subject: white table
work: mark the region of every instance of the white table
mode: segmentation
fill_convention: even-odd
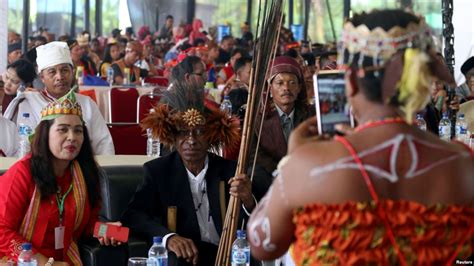
[[[150,160],[155,158],[142,155],[122,155],[104,156],[96,156],[97,163],[101,166],[117,166],[121,165],[130,166],[140,166]],[[4,172],[20,158],[14,157],[0,157],[0,172]]]
[[[112,86],[114,87],[106,86],[80,86],[78,91],[94,90],[98,107],[106,122],[110,124],[109,117],[109,93],[112,88],[122,88],[119,86]],[[139,95],[150,93],[157,87],[154,86],[141,86],[137,87],[131,87],[137,90]],[[129,110],[135,114],[136,114],[136,110]],[[125,88],[131,88],[129,87],[122,87]]]

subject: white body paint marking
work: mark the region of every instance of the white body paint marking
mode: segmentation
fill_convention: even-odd
[[[403,141],[407,141],[408,146],[412,159],[411,164],[405,176],[407,178],[411,178],[423,174],[440,165],[459,158],[465,157],[469,157],[471,153],[465,152],[449,156],[432,164],[418,170],[419,155],[416,149],[415,142],[416,142],[428,147],[438,149],[443,149],[443,146],[435,145],[426,141],[415,139],[412,135],[400,134],[393,138],[382,143],[370,149],[359,152],[358,157],[362,158],[382,150],[393,145],[393,149],[390,155],[390,172],[377,166],[367,164],[363,164],[367,171],[373,173],[377,177],[386,179],[393,183],[397,182],[400,179],[396,172],[397,163],[400,147]],[[330,172],[341,169],[359,169],[358,163],[353,162],[353,156],[347,156],[332,163],[321,167],[315,167],[310,171],[310,175],[313,179],[324,173]]]
[[[267,215],[269,201],[273,193],[273,184],[269,190],[266,196],[260,201],[259,205],[255,211],[256,216],[254,220],[249,222],[249,241],[256,247],[262,247],[265,251],[270,252],[274,251],[276,249],[276,245],[271,242],[271,224],[269,219]],[[258,229],[262,230],[264,240],[262,242]]]
[[[443,159],[419,169],[419,155],[416,149],[415,142],[431,148],[442,150],[443,147],[423,140],[415,139],[412,135],[404,134],[399,134],[393,138],[382,143],[370,149],[365,150],[358,153],[360,158],[373,154],[384,149],[392,147],[389,161],[390,161],[389,171],[373,165],[367,164],[363,164],[367,171],[372,173],[380,178],[384,178],[392,182],[396,182],[400,179],[396,172],[397,162],[401,144],[406,140],[412,161],[410,166],[405,174],[405,178],[411,178],[423,174],[440,165],[459,158],[472,156],[469,152],[465,152],[449,156]],[[279,186],[277,189],[284,204],[289,205],[289,201],[285,191],[285,185],[283,176],[279,175],[265,196],[258,205],[253,216],[255,217],[249,224],[249,241],[256,247],[262,247],[265,251],[270,252],[276,250],[277,246],[271,242],[271,223],[268,214],[268,207],[270,200],[273,195],[273,187]],[[317,180],[321,174],[341,169],[359,169],[359,166],[354,161],[352,156],[347,156],[327,165],[313,168],[310,172],[310,176],[313,181]],[[278,167],[278,171],[289,158],[284,157]]]

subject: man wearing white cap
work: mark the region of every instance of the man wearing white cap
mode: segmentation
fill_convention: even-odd
[[[48,103],[65,95],[71,88],[73,80],[73,65],[70,54],[69,48],[65,42],[52,42],[37,47],[37,62],[39,75],[42,81],[45,85],[45,89],[40,92],[26,92],[15,98],[10,104],[4,114],[4,117],[14,122],[18,123],[22,113],[29,113],[32,126],[36,126],[40,120],[40,112]],[[104,120],[97,106],[89,97],[78,94],[76,94],[77,101],[81,104],[83,112],[83,118],[90,134],[93,149],[95,155],[112,155],[115,153],[112,138]]]

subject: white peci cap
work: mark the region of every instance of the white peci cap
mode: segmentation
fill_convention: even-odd
[[[73,67],[73,63],[70,55],[70,51],[68,46],[66,42],[55,41],[36,47],[37,55],[37,59],[36,59],[38,67],[38,73],[45,69],[54,66],[65,63],[69,64]]]

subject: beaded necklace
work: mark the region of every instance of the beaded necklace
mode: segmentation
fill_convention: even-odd
[[[377,120],[370,120],[365,123],[361,125],[356,127],[355,132],[358,132],[366,129],[369,128],[375,127],[387,124],[396,124],[394,123],[401,124],[406,124],[406,122],[403,118],[399,117],[387,117]]]

